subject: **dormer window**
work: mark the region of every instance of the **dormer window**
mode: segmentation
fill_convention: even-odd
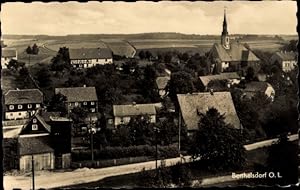
[[[78,106],[78,102],[75,102],[75,106]]]
[[[95,102],[91,102],[91,105],[95,105]]]
[[[38,125],[36,124],[32,124],[32,130],[38,130]]]
[[[36,104],[36,108],[39,108],[40,106],[40,104]]]
[[[87,102],[83,102],[83,105],[87,105]]]
[[[32,104],[28,104],[28,107],[29,109],[32,108]]]
[[[22,105],[18,105],[18,109],[22,109],[23,106]]]
[[[10,105],[9,108],[11,110],[15,109],[14,108],[14,105]]]

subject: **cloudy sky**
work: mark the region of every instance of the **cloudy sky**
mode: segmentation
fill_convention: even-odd
[[[105,33],[109,34],[124,33],[165,32],[177,32],[189,34],[220,34],[222,27],[224,5],[227,7],[228,30],[230,34],[296,34],[297,19],[296,16],[297,7],[296,2],[292,1],[240,2],[167,2],[137,2],[133,3],[119,2],[98,2],[80,3],[76,2],[58,3],[43,3],[39,2],[29,3],[9,3],[1,4],[1,28],[3,34],[39,34],[56,35],[79,34],[101,34]]]

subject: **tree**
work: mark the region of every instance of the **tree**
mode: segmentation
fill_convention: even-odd
[[[140,59],[145,59],[146,56],[144,51],[142,50],[141,50],[138,55],[139,55]]]
[[[32,47],[32,54],[33,54],[37,55],[39,51],[39,49],[37,45],[35,43]]]
[[[180,72],[172,73],[168,86],[170,99],[171,98],[175,102],[177,98],[176,97],[177,94],[184,94],[193,92],[194,88],[193,82],[192,80],[192,76],[188,73],[184,71],[178,71]]]
[[[69,49],[65,47],[61,47],[58,52],[56,56],[52,58],[51,63],[51,70],[56,71],[63,71],[65,69],[70,69],[71,65],[70,66]]]
[[[8,69],[16,71],[19,70],[19,69],[24,67],[25,65],[25,63],[23,62],[18,61],[14,59],[12,59],[8,62],[7,67]]]
[[[248,81],[253,81],[255,76],[255,72],[253,68],[252,67],[248,67],[246,71],[246,74],[245,79]]]
[[[297,52],[298,50],[297,46],[298,44],[298,40],[290,40],[290,42],[282,47],[281,50],[284,51],[292,51]]]
[[[60,93],[56,94],[53,95],[49,103],[48,110],[50,111],[57,112],[61,112],[62,115],[66,115],[67,111],[65,104],[67,100],[67,99],[68,98]]]
[[[271,178],[269,182],[269,183],[273,185],[276,184],[283,185],[296,184],[298,181],[298,157],[297,152],[298,148],[297,144],[290,141],[289,142],[286,134],[282,134],[278,142],[269,147],[269,155],[267,161],[267,168],[269,172],[274,172],[276,175],[279,174],[283,177],[281,178]]]
[[[200,162],[205,162],[208,168],[215,171],[217,170],[238,169],[242,167],[245,161],[245,150],[242,143],[242,136],[239,130],[235,129],[230,125],[226,124],[224,120],[224,116],[219,113],[217,109],[211,108],[204,114],[200,113],[200,119],[198,125],[198,129],[195,133],[193,137],[189,151],[193,158],[201,158]]]
[[[28,46],[25,51],[26,51],[27,54],[32,54],[33,51],[31,47],[29,46]]]
[[[150,61],[153,56],[151,52],[147,50],[145,53],[145,58],[149,60]]]
[[[40,69],[38,73],[37,71],[36,78],[38,82],[40,87],[48,87],[51,83],[52,81],[50,77],[51,77],[50,71],[46,68],[44,67]]]
[[[172,144],[174,140],[177,136],[178,139],[178,125],[177,127],[174,121],[174,118],[169,116],[169,117],[166,118],[166,120],[159,124],[158,124],[160,129],[159,138],[161,144],[164,145],[168,145]],[[177,142],[177,139],[176,140]]]
[[[85,119],[87,118],[88,114],[88,113],[87,109],[80,107],[75,107],[71,110],[70,114],[70,118],[73,120],[74,124],[80,124],[85,123]],[[60,96],[59,98],[64,98]]]

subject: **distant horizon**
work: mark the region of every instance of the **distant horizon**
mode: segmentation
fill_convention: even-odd
[[[66,2],[62,3],[54,2],[47,3],[37,2],[28,3],[16,2],[6,2],[1,5],[1,25],[2,33],[6,35],[38,35],[59,36],[88,34],[129,34],[152,33],[180,33],[190,35],[217,35],[221,34],[225,8],[229,34],[280,35],[293,35],[297,34],[297,6],[296,1],[263,1],[257,2],[235,1],[225,2],[219,1],[209,2],[197,1],[193,2],[181,1],[168,1],[152,2],[138,1],[133,3],[123,2],[100,2],[90,1],[85,3],[73,2]]]
[[[2,36],[67,36],[86,35],[131,35],[148,34],[177,34],[188,35],[193,36],[191,35],[204,36],[219,36],[222,34],[192,34],[177,32],[143,32],[141,33],[84,33],[70,34],[58,35],[40,34],[6,34],[2,33]],[[298,33],[290,34],[285,34],[275,33],[271,34],[251,33],[236,33],[232,34],[229,34],[229,36],[236,35],[254,35],[269,36],[273,36],[277,35],[282,36],[280,35],[294,36],[298,36]]]

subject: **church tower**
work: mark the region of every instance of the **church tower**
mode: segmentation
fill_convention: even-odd
[[[230,49],[230,43],[227,27],[226,13],[226,9],[224,9],[224,18],[223,25],[223,29],[221,37],[221,42],[222,46],[226,49]]]

